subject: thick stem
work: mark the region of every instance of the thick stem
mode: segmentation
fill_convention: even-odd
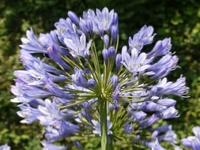
[[[107,104],[106,100],[101,100],[100,105],[100,116],[101,132],[101,150],[108,150],[108,143],[107,128]]]

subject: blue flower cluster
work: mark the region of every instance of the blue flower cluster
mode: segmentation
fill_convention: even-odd
[[[176,148],[176,135],[173,131],[171,126],[164,124],[159,126],[155,124],[163,120],[179,117],[178,112],[175,107],[176,103],[175,97],[179,96],[184,97],[187,95],[188,89],[185,84],[185,77],[181,76],[174,82],[168,81],[166,77],[169,73],[177,68],[178,57],[171,50],[172,46],[170,38],[165,38],[154,43],[155,34],[152,26],[145,25],[135,34],[128,41],[128,45],[122,46],[121,53],[118,47],[119,43],[118,14],[113,10],[109,11],[106,7],[101,10],[97,9],[95,11],[91,10],[85,11],[81,17],[70,11],[66,19],[61,18],[55,25],[55,30],[36,36],[32,29],[27,31],[26,37],[22,38],[20,58],[25,70],[17,70],[14,74],[16,78],[15,83],[11,89],[12,93],[16,96],[12,101],[18,104],[20,110],[16,113],[23,118],[22,123],[30,124],[36,121],[40,123],[45,129],[44,134],[45,139],[42,144],[45,150],[59,150],[67,148],[53,143],[68,137],[66,142],[81,142],[69,137],[84,135],[95,134],[102,137],[104,131],[108,137],[116,135],[123,129],[121,134],[132,135],[133,144],[139,141],[141,145],[144,145],[154,150],[161,150],[165,149],[159,144],[162,140],[168,142]],[[105,121],[104,130],[102,129],[102,109],[105,109],[103,117]],[[143,48],[153,43],[152,49],[147,51]],[[104,107],[100,104],[105,102]],[[142,136],[147,133],[149,136]]]

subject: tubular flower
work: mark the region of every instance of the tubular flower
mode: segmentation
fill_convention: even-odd
[[[190,136],[184,139],[182,139],[182,143],[185,147],[190,148],[193,150],[199,150],[200,148],[200,127],[198,126],[196,127],[194,127],[193,130],[192,130],[195,136]]]
[[[109,11],[107,7],[101,10],[97,9],[94,11],[90,9],[84,12],[82,16],[78,16],[70,10],[66,19],[61,18],[55,25],[55,30],[45,34],[35,35],[32,29],[27,31],[26,37],[22,38],[20,57],[24,69],[15,71],[15,84],[11,88],[11,92],[16,96],[11,101],[17,103],[20,110],[16,113],[22,118],[22,123],[30,124],[34,122],[39,122],[44,128],[44,140],[42,144],[45,150],[59,150],[64,149],[73,143],[75,147],[82,147],[86,142],[83,138],[101,137],[101,145],[102,149],[112,149],[110,142],[114,143],[121,136],[127,136],[126,140],[121,140],[122,144],[128,141],[134,145],[140,144],[155,150],[160,149],[164,149],[159,142],[167,142],[176,148],[176,136],[170,125],[166,125],[154,128],[157,123],[163,120],[180,117],[175,107],[176,104],[175,96],[186,97],[188,90],[186,86],[185,79],[182,75],[175,82],[167,80],[167,75],[177,67],[178,57],[171,52],[171,39],[167,38],[157,41],[150,52],[143,51],[144,47],[153,43],[155,36],[154,27],[145,25],[135,34],[129,38],[128,45],[122,45],[122,51],[119,50],[118,15],[114,10]],[[53,142],[66,141],[66,147],[60,146]]]

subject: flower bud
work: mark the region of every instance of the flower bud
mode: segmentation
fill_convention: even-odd
[[[79,19],[75,13],[71,11],[68,11],[68,15],[70,19],[74,24],[78,25],[79,23]]]
[[[118,77],[119,76],[113,75],[110,80],[111,80],[113,88],[114,90],[117,85],[119,80],[118,81]]]
[[[109,45],[109,37],[106,33],[106,35],[104,35],[103,39],[105,47],[107,48]]]
[[[115,62],[116,66],[116,68],[118,71],[121,66],[122,57],[121,54],[117,54]]]
[[[118,25],[118,14],[116,13],[114,13],[113,18],[113,25]]]
[[[116,42],[118,35],[118,30],[117,26],[112,26],[111,29],[111,36],[114,42]]]
[[[106,62],[109,58],[113,58],[115,55],[115,48],[113,47],[109,47],[111,48],[105,49],[103,50],[102,53],[104,59]]]

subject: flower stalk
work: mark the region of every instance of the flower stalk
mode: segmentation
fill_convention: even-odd
[[[100,99],[100,117],[101,133],[101,150],[108,150],[108,142],[107,127],[107,101],[102,99]]]

